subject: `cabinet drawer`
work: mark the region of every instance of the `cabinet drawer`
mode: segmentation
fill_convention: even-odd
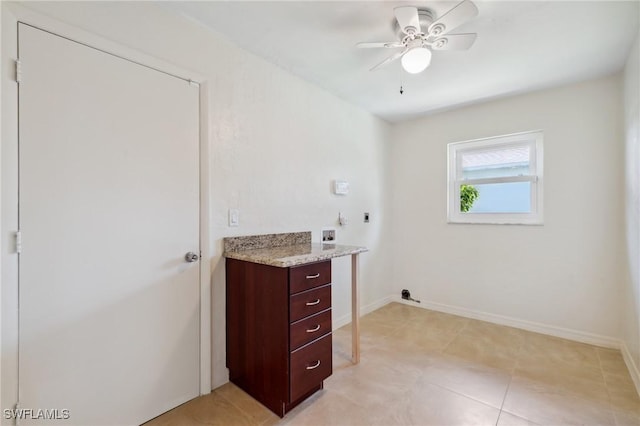
[[[292,323],[308,316],[325,310],[331,307],[331,285],[325,285],[327,286],[320,287],[290,296],[290,322]]]
[[[331,309],[325,311],[291,324],[290,329],[290,348],[292,351],[322,336],[331,331]]]
[[[331,260],[290,268],[289,272],[290,290],[290,294],[294,294],[300,292],[323,285],[331,283]]]
[[[295,401],[316,386],[332,374],[332,335],[328,334],[320,339],[291,353],[291,359],[290,366],[291,370],[290,395],[290,402]]]

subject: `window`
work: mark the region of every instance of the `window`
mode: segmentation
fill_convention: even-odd
[[[543,135],[541,131],[537,131],[448,144],[448,220],[452,223],[528,224],[542,224],[543,146]]]

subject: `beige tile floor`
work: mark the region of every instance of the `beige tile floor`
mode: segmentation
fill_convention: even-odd
[[[325,382],[325,388],[280,419],[234,385],[229,383],[202,397],[193,400],[149,422],[146,426],[195,425],[496,425],[505,426],[534,425],[640,425],[640,400],[619,351],[607,349],[395,303],[391,303],[361,318],[362,360],[358,366],[350,364],[350,327],[346,326],[334,332],[334,373]]]

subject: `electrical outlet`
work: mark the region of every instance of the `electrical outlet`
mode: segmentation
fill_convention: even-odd
[[[322,243],[327,244],[335,244],[336,242],[336,232],[335,228],[323,228],[321,232],[322,238]]]

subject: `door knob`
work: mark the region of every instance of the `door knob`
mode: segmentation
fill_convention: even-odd
[[[188,252],[185,256],[185,260],[190,263],[198,261],[199,257],[199,255],[193,252]]]

